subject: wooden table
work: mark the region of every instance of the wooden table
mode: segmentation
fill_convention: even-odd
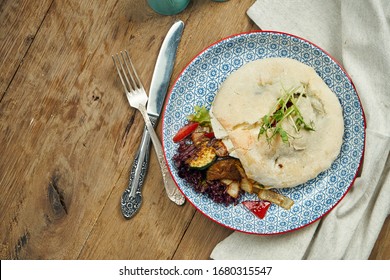
[[[217,3],[206,0],[193,0],[184,12],[175,16],[161,16],[152,11],[143,0],[110,0],[104,1],[2,0],[0,4],[0,191],[0,259],[207,259],[215,245],[233,232],[216,224],[198,212],[187,202],[182,208],[170,202],[165,195],[156,158],[152,152],[150,166],[143,191],[144,203],[139,214],[130,220],[123,219],[119,205],[121,195],[128,181],[129,169],[139,143],[144,124],[140,114],[128,106],[110,55],[125,48],[129,50],[146,88],[148,89],[157,55],[164,36],[173,22],[178,19],[185,21],[185,28],[175,62],[171,84],[191,59],[208,45],[231,34],[258,29],[245,13],[254,0]],[[371,259],[390,259],[390,222],[388,218],[371,255]]]

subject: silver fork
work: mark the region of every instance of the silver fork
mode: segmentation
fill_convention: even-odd
[[[162,174],[165,189],[169,199],[181,206],[185,201],[184,197],[177,188],[168,170],[164,157],[161,144],[155,132],[146,110],[146,105],[148,98],[145,90],[140,80],[131,60],[127,51],[121,51],[120,54],[113,55],[112,57],[119,76],[124,88],[129,104],[140,111],[144,119],[147,128],[150,134],[153,145],[155,150]]]

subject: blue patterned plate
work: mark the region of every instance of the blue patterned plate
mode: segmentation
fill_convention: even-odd
[[[248,233],[261,234],[274,234],[287,232],[301,228],[317,220],[333,209],[345,195],[354,181],[363,155],[365,139],[365,122],[364,113],[357,93],[351,80],[341,66],[324,51],[315,45],[301,38],[284,33],[269,31],[260,31],[235,35],[220,41],[207,48],[194,58],[182,72],[174,85],[166,102],[163,118],[163,143],[165,155],[172,175],[178,186],[188,200],[201,212],[216,222],[231,229]],[[295,59],[314,68],[319,75],[337,96],[342,106],[345,126],[341,152],[329,169],[319,174],[316,178],[294,188],[277,190],[296,202],[290,210],[285,210],[273,203],[264,219],[257,218],[241,204],[226,206],[215,203],[205,195],[197,193],[182,179],[178,175],[172,160],[177,148],[177,144],[173,143],[172,138],[181,126],[185,124],[187,115],[193,113],[194,105],[205,105],[209,108],[220,85],[231,73],[246,63],[255,60],[270,57],[286,57]],[[241,200],[256,199],[256,194],[245,194]]]

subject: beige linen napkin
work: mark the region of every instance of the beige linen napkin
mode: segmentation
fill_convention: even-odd
[[[296,0],[292,1],[270,0],[258,0],[246,13],[262,30],[277,30],[297,35],[307,39],[323,48],[341,63],[351,77],[357,89],[365,112],[367,124],[364,163],[361,177],[357,178],[354,185],[345,197],[330,213],[320,220],[300,230],[275,236],[258,236],[235,232],[216,246],[211,255],[211,259],[368,259],[385,219],[390,213],[390,180],[389,176],[390,164],[389,154],[390,144],[390,88],[388,84],[390,77],[390,0],[354,1],[350,0],[312,1]]]

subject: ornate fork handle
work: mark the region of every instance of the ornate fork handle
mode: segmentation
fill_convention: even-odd
[[[149,161],[150,143],[151,137],[149,132],[145,126],[143,134],[141,141],[140,147],[135,157],[130,173],[129,183],[126,189],[121,198],[121,207],[122,213],[125,218],[129,219],[135,215],[141,207],[142,201],[142,189],[144,180],[148,169]],[[180,193],[175,186],[173,182],[167,183],[164,180],[164,186],[168,185],[168,191],[166,187],[168,196],[171,200],[180,205],[184,203],[184,198],[182,198]],[[148,115],[153,128],[155,127],[157,120],[155,116]],[[169,190],[169,186],[173,184],[175,189],[173,195],[169,196],[170,191]],[[166,176],[170,176],[169,172]],[[164,163],[165,166],[165,160]]]
[[[134,160],[131,168],[129,181],[128,185],[121,198],[121,207],[122,213],[124,217],[129,219],[135,215],[141,207],[142,201],[142,189],[145,176],[148,169],[149,162],[150,144],[150,136],[146,126],[145,126],[141,141],[141,143]],[[157,122],[157,117],[149,115],[150,120],[154,128]]]
[[[161,144],[150,120],[146,110],[145,106],[140,104],[138,108],[142,115],[145,121],[146,127],[149,132],[156,154],[160,167],[162,174],[165,189],[169,199],[178,205],[184,204],[185,200],[184,196],[181,193],[176,186],[170,174],[167,166],[165,160]]]

